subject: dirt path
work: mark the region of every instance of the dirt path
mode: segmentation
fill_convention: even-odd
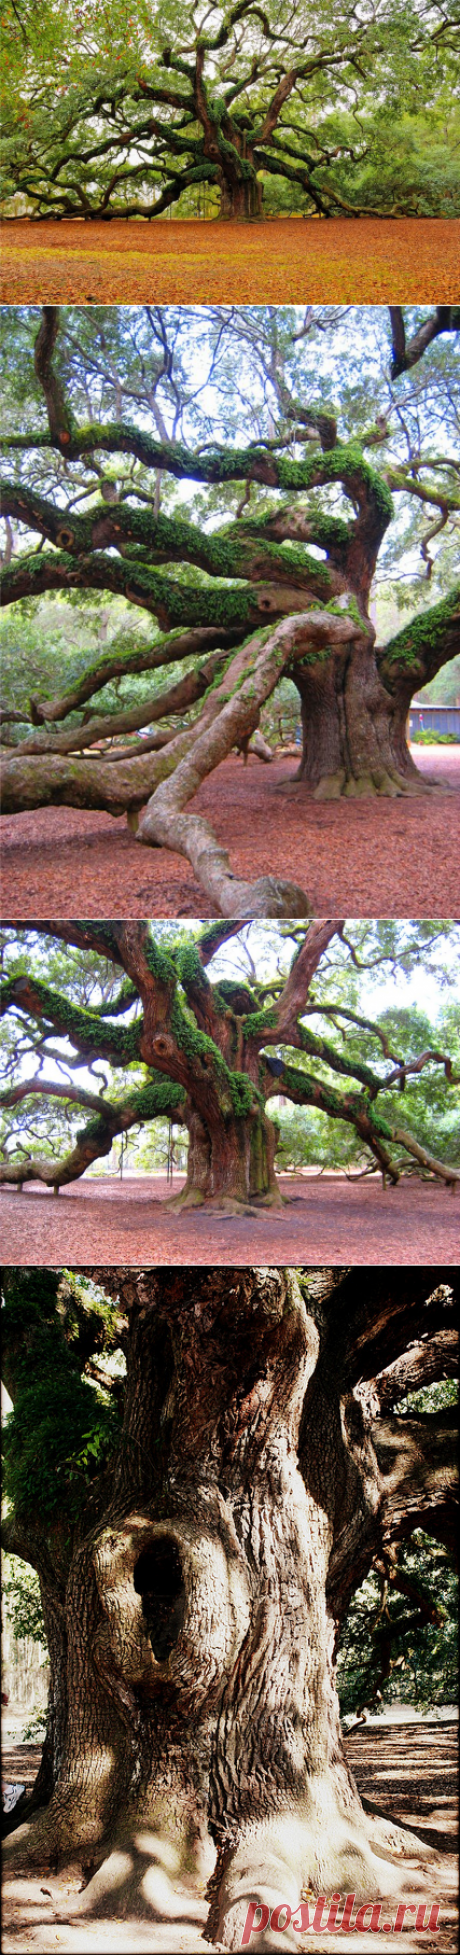
[[[387,1817],[409,1825],[427,1845],[435,1844],[440,1858],[435,1862],[426,1861],[426,1914],[433,1898],[441,1901],[438,1933],[415,1933],[409,1917],[405,1933],[380,1934],[371,1940],[379,1955],[428,1951],[426,1955],[447,1955],[457,1950],[456,1897],[457,1723],[428,1721],[421,1723],[402,1723],[356,1730],[346,1740],[346,1751],[362,1796],[380,1807]],[[204,1955],[210,1949],[202,1934],[207,1911],[205,1902],[194,1899],[173,1918],[122,1919],[122,1899],[120,1895],[119,1918],[101,1918],[71,1923],[72,1909],[85,1903],[79,1897],[82,1881],[77,1866],[60,1876],[48,1872],[26,1879],[22,1874],[5,1880],[3,1894],[3,1955],[50,1955],[55,1949],[66,1955],[137,1955],[137,1951],[163,1951],[163,1955]],[[328,1955],[350,1954],[356,1946],[353,1934],[327,1934]],[[307,1955],[320,1954],[318,1935],[299,1936],[299,1947]],[[383,1922],[395,1916],[391,1904],[384,1904]],[[4,1776],[10,1775],[8,1751],[4,1751]],[[14,1746],[14,1771],[21,1747]],[[407,1863],[410,1894],[410,1874],[413,1863]],[[256,1936],[250,1946],[257,1949]]]
[[[11,303],[78,303],[92,300],[102,303],[289,303],[316,302],[377,303],[421,301],[448,302],[457,300],[460,219],[319,220],[294,217],[253,224],[167,220],[155,223],[114,221],[8,221],[3,227],[1,297]]]
[[[459,914],[460,746],[415,749],[420,771],[448,784],[455,792],[419,800],[367,800],[315,803],[301,782],[294,787],[295,762],[288,758],[274,760],[268,768],[252,757],[246,767],[232,754],[203,785],[192,806],[211,820],[219,838],[228,846],[234,872],[251,880],[264,871],[288,876],[307,890],[315,915],[446,917]],[[214,914],[183,858],[164,849],[140,848],[123,819],[64,808],[41,810],[3,819],[1,824],[3,911],[10,918],[49,916],[209,916]]]
[[[123,1182],[109,1176],[79,1181],[55,1197],[37,1183],[27,1185],[22,1194],[5,1186],[0,1190],[4,1261],[8,1264],[85,1264],[92,1261],[152,1265],[277,1263],[286,1264],[376,1264],[458,1262],[460,1232],[460,1198],[439,1185],[407,1180],[383,1192],[380,1180],[350,1182],[341,1177],[281,1177],[281,1187],[289,1202],[281,1212],[263,1209],[239,1216],[201,1210],[173,1211],[166,1205],[170,1189],[161,1177],[130,1178]],[[183,1184],[177,1176],[175,1194]]]

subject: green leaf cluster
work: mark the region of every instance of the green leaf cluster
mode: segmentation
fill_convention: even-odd
[[[60,1312],[58,1272],[41,1270],[8,1272],[2,1316],[2,1328],[7,1367],[14,1375],[14,1404],[3,1431],[4,1489],[17,1517],[29,1518],[32,1510],[45,1528],[59,1521],[76,1521],[84,1505],[92,1478],[106,1463],[116,1447],[119,1431],[119,1415],[115,1401],[101,1387],[94,1388],[82,1373],[77,1355],[78,1327],[74,1339],[65,1337]]]

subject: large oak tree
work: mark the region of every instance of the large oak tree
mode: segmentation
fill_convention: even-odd
[[[304,735],[300,776],[316,797],[422,794],[431,788],[410,757],[406,735],[409,700],[459,648],[459,588],[454,556],[458,508],[454,341],[460,316],[456,308],[392,310],[393,380],[389,380],[386,313],[378,308],[349,315],[336,308],[222,310],[109,308],[96,314],[45,307],[37,337],[34,311],[5,318],[12,361],[3,500],[7,529],[3,584],[4,603],[17,607],[46,593],[111,593],[126,604],[118,630],[50,696],[39,693],[5,711],[3,768],[4,812],[61,804],[126,813],[141,842],[173,848],[187,855],[218,915],[308,914],[308,894],[286,880],[263,876],[252,885],[237,880],[207,821],[185,810],[202,781],[232,749],[261,741],[259,715],[284,674],[294,680],[300,699]],[[415,579],[419,612],[386,643],[379,644],[371,610],[376,578]],[[102,687],[166,668],[166,684],[106,702]],[[157,622],[147,638],[133,627],[136,609]]]
[[[378,0],[357,10],[352,0],[339,0],[332,19],[328,0],[283,0],[282,6],[270,0],[235,0],[235,4],[206,6],[156,5],[110,0],[96,7],[88,0],[70,6],[43,1],[39,19],[23,0],[7,0],[4,48],[8,79],[3,180],[7,210],[47,217],[155,217],[172,208],[196,208],[205,192],[214,212],[226,217],[259,217],[262,211],[264,185],[274,181],[308,212],[359,214],[360,209],[417,212],[423,202],[423,171],[418,197],[409,172],[398,191],[379,177],[379,141],[384,115],[418,102],[422,61],[426,100],[436,105],[455,46],[455,20],[438,0],[423,6]],[[375,193],[353,184],[353,165],[370,154],[375,166]],[[371,110],[377,107],[377,125],[373,130]]]
[[[442,1861],[428,1860],[425,1842],[361,1801],[344,1753],[335,1685],[335,1650],[351,1598],[371,1568],[407,1595],[399,1548],[418,1527],[451,1551],[456,1541],[456,1410],[408,1410],[407,1394],[455,1372],[457,1342],[454,1318],[456,1271],[436,1269],[92,1269],[83,1273],[98,1289],[57,1270],[8,1270],[4,1286],[4,1377],[14,1407],[6,1432],[6,1471],[10,1510],[3,1529],[5,1546],[38,1569],[52,1670],[48,1725],[41,1774],[5,1851],[14,1868],[82,1863],[87,1883],[76,1907],[83,1918],[188,1915],[209,1877],[207,1939],[238,1949],[250,1901],[305,1910],[283,1934],[283,1945],[296,1948],[312,1897],[353,1894],[358,1902],[408,1893],[422,1899],[442,1877]],[[268,1925],[257,1946],[280,1946]]]
[[[411,1101],[411,1083],[427,1076],[434,1094],[441,1083],[455,1095],[459,1076],[448,1053],[436,1044],[410,1046],[411,1024],[389,1030],[346,1004],[341,983],[343,953],[363,974],[390,967],[397,974],[428,957],[429,925],[415,926],[413,939],[389,925],[389,943],[384,944],[385,926],[343,926],[333,920],[289,927],[287,951],[267,979],[263,926],[258,926],[260,978],[253,963],[249,982],[207,973],[218,947],[237,933],[237,924],[214,924],[166,945],[160,930],[142,922],[47,923],[51,943],[29,935],[17,948],[11,931],[0,1003],[10,1027],[3,1106],[14,1122],[4,1141],[0,1180],[18,1187],[38,1179],[56,1191],[80,1177],[93,1162],[110,1154],[114,1138],[164,1115],[183,1124],[189,1137],[186,1185],[175,1201],[192,1206],[206,1202],[229,1208],[282,1202],[274,1166],[278,1132],[270,1103],[281,1093],[289,1102],[314,1109],[349,1126],[364,1159],[374,1162],[392,1185],[406,1169],[435,1176],[453,1189],[460,1180],[460,1170],[411,1126],[400,1110],[402,1093]],[[50,1152],[38,1155],[29,1136],[35,1112],[43,1104],[87,1109],[92,1117],[79,1129],[69,1152],[58,1154],[58,1128]],[[84,949],[83,969],[72,960],[51,983],[42,975],[53,941]],[[109,1061],[112,1077],[97,1091],[99,1062]],[[26,1109],[26,1127],[19,1117],[15,1153],[10,1152],[15,1120]],[[77,1072],[87,1064],[97,1071],[89,1080]],[[321,975],[331,980],[321,996]],[[330,968],[334,939],[338,956]]]

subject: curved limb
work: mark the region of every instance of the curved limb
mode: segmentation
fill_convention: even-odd
[[[399,1128],[393,1128],[394,1140],[405,1148],[423,1168],[424,1167],[440,1179],[454,1191],[460,1180],[460,1170],[436,1158],[427,1150],[406,1130]]]
[[[240,917],[309,915],[310,907],[306,893],[295,884],[271,877],[260,878],[254,885],[236,879],[230,870],[228,852],[217,842],[208,823],[201,817],[182,812],[204,779],[230,752],[233,746],[251,733],[257,725],[260,709],[291,658],[317,646],[364,637],[363,626],[344,613],[332,613],[326,609],[290,617],[278,624],[268,635],[257,633],[238,651],[223,681],[213,689],[208,709],[198,721],[195,743],[178,763],[173,775],[158,787],[140,818],[137,840],[173,848],[186,855],[219,914]]]
[[[115,1136],[126,1132],[137,1123],[165,1113],[173,1114],[176,1121],[183,1116],[185,1102],[183,1090],[174,1082],[159,1076],[150,1079],[149,1084],[131,1096],[131,1100],[117,1107],[69,1086],[64,1087],[53,1084],[31,1083],[15,1091],[14,1098],[27,1097],[28,1093],[42,1093],[49,1097],[59,1097],[87,1105],[93,1103],[97,1116],[80,1133],[73,1148],[61,1160],[31,1157],[18,1162],[0,1162],[0,1184],[15,1185],[20,1193],[25,1183],[38,1180],[53,1189],[54,1195],[58,1196],[60,1188],[80,1178],[93,1161],[109,1153]]]

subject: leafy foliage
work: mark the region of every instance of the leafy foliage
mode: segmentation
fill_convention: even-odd
[[[448,101],[454,59],[455,27],[436,0],[423,12],[411,1],[382,0],[357,14],[349,0],[340,0],[332,19],[327,0],[260,7],[252,0],[191,11],[166,0],[154,8],[140,0],[133,11],[128,0],[43,1],[39,17],[25,0],[6,0],[4,42],[6,93],[3,156],[3,192],[7,213],[156,215],[174,206],[180,214],[257,216],[263,207],[308,210],[447,211],[457,208],[456,123]],[[420,99],[429,105],[421,115]]]
[[[38,1577],[35,1570],[19,1556],[6,1554],[4,1558],[4,1573],[2,1577],[2,1595],[4,1599],[7,1614],[11,1623],[15,1641],[19,1642],[26,1637],[42,1645],[46,1643],[46,1636],[42,1610]]]
[[[456,1703],[458,1687],[458,1579],[446,1551],[421,1530],[417,1530],[399,1554],[398,1566],[402,1574],[416,1583],[423,1598],[429,1600],[434,1588],[440,1621],[433,1625],[417,1618],[417,1609],[398,1593],[396,1583],[389,1596],[383,1619],[381,1615],[381,1589],[376,1574],[370,1573],[354,1596],[342,1634],[338,1662],[338,1685],[342,1716],[348,1716],[366,1706],[378,1709],[379,1704],[410,1703],[425,1709],[434,1704]],[[384,1647],[386,1662],[388,1644],[391,1651],[387,1676],[382,1676],[381,1667]]]
[[[21,1271],[7,1273],[2,1322],[6,1367],[14,1366],[15,1401],[3,1431],[4,1490],[19,1520],[35,1508],[45,1528],[57,1520],[75,1523],[83,1507],[92,1477],[107,1461],[116,1446],[119,1429],[118,1406],[100,1384],[95,1387],[80,1372],[87,1328],[83,1318],[82,1337],[72,1296],[63,1307],[58,1273],[41,1269],[24,1276]],[[103,1343],[114,1316],[111,1307],[95,1301],[88,1313],[96,1317],[96,1337],[90,1336],[90,1345]]]
[[[400,1547],[397,1559],[391,1563],[391,1583],[385,1582],[372,1569],[354,1595],[340,1635],[337,1677],[342,1716],[347,1716],[367,1705],[375,1710],[394,1701],[410,1703],[425,1709],[434,1704],[456,1703],[458,1688],[458,1576],[450,1552],[418,1527]],[[458,1382],[446,1380],[410,1392],[394,1408],[400,1414],[434,1413],[458,1402]],[[409,1584],[409,1593],[398,1587],[398,1575]],[[429,1620],[430,1608],[437,1620]]]

